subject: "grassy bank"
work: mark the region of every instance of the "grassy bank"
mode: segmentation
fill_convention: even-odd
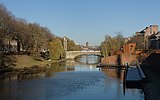
[[[65,61],[65,59],[61,60],[51,60],[51,61],[40,59],[42,60],[38,60],[34,58],[36,57],[25,55],[15,55],[9,56],[9,55],[6,57],[5,58],[9,59],[7,63],[6,61],[6,63],[11,66],[7,67],[2,67],[0,70],[0,79],[7,79],[11,80],[9,79],[14,76],[19,77],[17,78],[19,81],[20,77],[18,76],[22,76],[22,79],[24,75],[31,74],[31,76],[34,74],[44,72],[48,70],[48,69],[47,65],[52,63],[56,63]]]
[[[56,62],[66,61],[64,60],[50,60],[52,61],[44,60],[36,60],[34,57],[26,55],[15,55],[16,62],[15,63],[15,67],[13,68],[22,68],[36,66],[42,67],[47,65],[48,64]]]

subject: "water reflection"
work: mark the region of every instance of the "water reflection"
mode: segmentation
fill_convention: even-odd
[[[93,62],[96,58],[92,57],[84,58],[80,58],[75,61],[71,60],[66,62],[54,64],[49,65],[49,70],[42,74],[42,72],[39,77],[38,75],[39,78],[17,81],[16,80],[12,81],[6,81],[0,82],[0,100],[90,100],[88,99],[95,100],[143,100],[144,96],[141,90],[134,89],[132,90],[128,89],[126,90],[126,94],[124,97],[123,90],[123,70],[119,70],[114,68],[112,69],[108,69],[102,68],[100,72],[98,67],[97,69],[96,66]],[[88,59],[88,62],[86,62],[86,59]]]
[[[86,65],[92,65],[90,64],[94,65],[99,63],[100,59],[100,57],[99,56],[89,55],[81,55],[83,56],[79,56],[76,60],[77,61],[80,63],[82,63]]]
[[[106,75],[114,78],[118,78],[122,80],[123,80],[124,74],[124,70],[117,68],[101,68],[101,69]]]

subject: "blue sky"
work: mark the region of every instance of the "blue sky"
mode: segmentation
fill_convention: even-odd
[[[114,36],[116,31],[117,32],[122,32],[125,37],[127,37],[131,36],[137,31],[139,31],[147,26],[152,25],[150,24],[155,24],[159,25],[160,21],[160,9],[159,3],[160,5],[160,0],[0,0],[12,14],[19,18],[22,18],[28,21],[33,23],[35,22],[41,25],[49,28],[53,34],[54,34],[61,37],[66,36],[75,41],[81,44],[85,44],[87,41],[91,45],[98,45],[104,40],[104,36],[107,34]]]

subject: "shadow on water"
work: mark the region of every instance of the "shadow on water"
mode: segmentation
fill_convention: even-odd
[[[53,76],[56,72],[61,72],[70,71],[74,71],[75,69],[73,66],[75,65],[71,63],[70,64],[69,66],[66,62],[62,62],[60,63],[51,63],[53,64],[49,65],[49,69],[45,72],[45,77],[49,77]]]
[[[70,70],[69,69],[65,69],[67,68],[61,66],[65,66],[65,63],[64,62],[60,63],[55,63],[47,65],[45,66],[47,67],[41,67],[35,66],[31,67],[18,70],[12,71],[13,72],[8,72],[4,74],[0,75],[1,81],[5,81],[16,80],[26,80],[38,78],[44,77],[48,77],[53,76],[55,72],[62,72],[66,70]]]
[[[126,70],[122,70],[124,71],[122,73],[121,63],[122,59],[120,54],[118,54],[117,59],[117,66],[118,64],[117,73],[117,78],[121,78],[119,77],[123,76],[122,80],[123,78],[123,93],[125,96],[126,89],[125,91],[126,87]]]
[[[16,73],[16,71],[14,72],[2,74],[0,78],[2,78],[0,79],[6,81],[15,80],[26,80],[40,78],[46,77],[50,77],[54,76],[55,73],[59,72],[74,71],[75,71],[75,67],[78,63],[79,64],[83,66],[85,66],[86,64],[78,62],[77,62],[73,60],[67,60],[66,62],[56,63],[54,63],[46,65],[47,66],[43,68],[39,67],[26,68],[18,71]],[[11,60],[15,58],[12,57],[12,58],[8,56],[4,57],[6,59],[4,60],[9,62],[10,63],[7,63],[13,66],[16,61],[14,60],[15,61]],[[88,65],[90,64],[87,64],[87,66]]]
[[[117,77],[120,78],[121,74],[121,56],[122,55],[118,54],[117,59],[117,63],[118,67],[117,72]]]
[[[54,63],[47,65],[45,69],[43,69],[45,70],[39,73],[25,73],[27,74],[23,73],[25,74],[21,73],[23,74],[18,74],[18,77],[21,77],[17,80],[20,80],[32,79],[39,78],[48,77],[55,76],[53,75],[57,72],[62,72],[70,70],[74,70],[75,69],[70,69],[66,67],[63,67],[67,65],[66,64],[65,62],[60,62],[62,63]]]

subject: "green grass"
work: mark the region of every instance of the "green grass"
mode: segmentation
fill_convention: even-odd
[[[19,68],[30,67],[38,64],[38,65],[42,63],[39,61],[33,60],[35,59],[31,56],[23,55],[17,55],[15,56],[16,60],[15,64],[16,66],[14,67]]]
[[[47,65],[48,64],[56,62],[60,62],[56,60],[49,61],[45,60],[39,61],[35,60],[32,56],[22,55],[15,55],[16,60],[15,65],[16,65],[15,68],[20,68],[31,67],[37,65],[40,67],[43,67]]]

